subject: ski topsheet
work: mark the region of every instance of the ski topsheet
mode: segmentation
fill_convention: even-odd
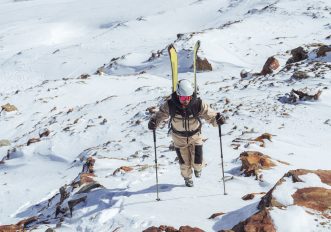
[[[172,91],[175,92],[177,87],[178,77],[178,59],[176,50],[173,45],[174,44],[172,44],[168,46],[168,51],[170,59],[172,72]]]
[[[194,93],[196,97],[197,94],[197,88],[196,73],[196,65],[197,55],[200,45],[200,41],[198,40],[195,45],[194,47],[193,60],[194,77]]]

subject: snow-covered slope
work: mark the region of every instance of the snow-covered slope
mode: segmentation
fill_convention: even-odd
[[[260,0],[246,1],[235,0],[223,1],[208,0],[200,1],[169,1],[161,3],[154,1],[74,1],[47,0],[11,1],[7,0],[0,3],[0,105],[11,104],[17,106],[17,111],[11,112],[2,111],[0,115],[0,140],[9,140],[10,145],[0,147],[0,178],[0,224],[14,224],[23,219],[38,216],[29,226],[39,231],[57,227],[56,231],[141,231],[151,226],[168,225],[176,227],[187,225],[209,231],[227,230],[257,212],[259,197],[247,202],[240,198],[249,193],[268,192],[287,171],[294,169],[330,169],[331,109],[331,54],[317,58],[316,51],[322,44],[330,44],[331,3],[327,1],[264,1]],[[148,108],[159,105],[171,92],[170,65],[166,47],[173,42],[179,54],[179,78],[192,78],[192,47],[197,40],[201,41],[200,57],[207,57],[214,71],[197,73],[200,96],[229,119],[222,129],[222,136],[226,176],[234,176],[226,184],[227,195],[223,195],[220,149],[218,129],[204,123],[203,133],[207,139],[204,146],[204,157],[207,163],[200,179],[194,179],[194,188],[185,188],[174,152],[169,149],[171,139],[167,135],[167,123],[157,130],[157,154],[159,166],[159,187],[161,201],[156,201],[156,191],[153,137],[146,124],[150,116]],[[259,151],[275,160],[276,166],[268,170],[263,170],[259,180],[241,175],[239,155],[245,151]],[[239,74],[242,69],[251,69],[258,73],[269,56],[275,56],[281,63],[275,74],[242,79]],[[318,101],[299,101],[295,104],[283,103],[292,89],[298,90],[305,87],[323,91]],[[82,188],[88,185],[77,186],[82,168],[88,157],[94,157],[94,185],[88,190]],[[292,49],[302,45],[309,53],[307,59],[292,65],[290,69],[284,68]],[[276,209],[271,215],[279,231],[296,231],[296,227],[283,227],[280,210]],[[329,221],[319,227],[311,222],[305,231],[330,231]],[[264,133],[271,133],[271,141],[266,140],[263,147],[253,139]],[[291,77],[296,71],[305,71],[309,78],[300,80]],[[227,213],[214,219],[207,219],[216,212]],[[83,198],[68,211],[69,205]],[[103,75],[93,74],[99,69]],[[296,210],[285,212],[294,215]],[[89,73],[87,78],[79,75]],[[47,136],[39,136],[48,131]],[[33,137],[38,141],[31,143]]]

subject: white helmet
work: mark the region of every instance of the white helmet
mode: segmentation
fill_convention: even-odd
[[[177,85],[177,89],[176,92],[178,96],[192,96],[194,92],[194,89],[192,83],[190,81],[186,79],[183,79],[179,81]]]

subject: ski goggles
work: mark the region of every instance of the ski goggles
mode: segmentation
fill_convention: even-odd
[[[179,96],[180,101],[190,101],[192,98],[192,96]]]

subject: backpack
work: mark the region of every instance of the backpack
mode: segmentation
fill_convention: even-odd
[[[194,95],[191,101],[187,107],[188,108],[183,108],[180,103],[178,99],[177,94],[174,92],[171,96],[171,98],[167,101],[168,105],[170,118],[168,128],[169,126],[169,131],[167,132],[173,131],[174,133],[184,137],[190,137],[199,132],[201,132],[202,123],[199,117],[199,113],[201,110],[202,104],[202,100]],[[171,123],[176,114],[178,114],[182,116],[184,121],[190,119],[188,118],[192,115],[199,122],[199,126],[196,130],[192,131],[189,131],[189,128],[185,128],[185,131],[178,131],[174,128],[172,127],[172,123]]]

